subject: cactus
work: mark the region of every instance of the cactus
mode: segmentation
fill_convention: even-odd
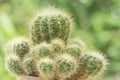
[[[104,72],[106,69],[107,61],[103,55],[97,52],[87,52],[89,53],[85,53],[84,56],[83,54],[79,60],[81,62],[77,65],[79,65],[78,68],[77,74],[73,74],[72,77],[71,77],[65,80],[77,80],[75,79],[82,80],[87,80],[91,79],[89,80],[94,79]]]
[[[101,54],[95,51],[86,53],[86,46],[84,46],[84,43],[80,40],[69,40],[69,38],[72,28],[72,24],[73,24],[71,16],[69,15],[65,12],[60,10],[54,9],[48,9],[46,10],[40,11],[37,16],[33,19],[31,24],[30,25],[30,37],[28,40],[25,38],[17,38],[12,41],[8,43],[5,49],[6,55],[6,69],[17,77],[22,76],[26,76],[30,78],[30,80],[32,79],[41,80],[88,80],[95,80],[95,77],[99,76],[103,72],[105,71],[107,62],[106,58]],[[20,78],[20,80],[24,80],[26,79]]]
[[[75,45],[79,47],[81,51],[84,51],[85,50],[85,46],[86,46],[84,42],[79,39],[74,39],[76,40],[70,40],[69,39],[68,44]]]
[[[50,44],[52,51],[52,52],[57,53],[58,53],[62,50],[63,50],[65,44],[64,44],[63,40],[59,39],[55,39],[53,40],[52,40]]]
[[[42,43],[36,46],[35,47],[34,49],[33,47],[32,53],[34,56],[34,52],[37,57],[38,58],[45,57],[49,55],[50,55],[51,51],[50,53],[50,48],[49,44],[45,43]]]
[[[66,13],[63,11],[58,10],[54,9],[53,10],[49,9],[47,10],[45,10],[39,13],[38,14],[33,20],[31,25],[30,26],[30,30],[31,38],[34,44],[37,44],[42,42],[43,41],[49,42],[53,39],[55,38],[59,38],[65,41],[66,42],[69,36],[70,32],[70,31],[72,24],[71,25],[72,21],[71,16]]]
[[[71,45],[66,48],[67,53],[68,53],[75,57],[76,58],[80,56],[81,52],[81,50],[79,46],[75,45]]]
[[[76,63],[75,59],[71,56],[67,54],[64,54],[62,55],[58,57],[57,56],[56,63],[58,75],[60,78],[65,79],[67,77],[68,77],[76,71]]]
[[[107,65],[107,61],[103,55],[97,52],[89,52],[85,54],[84,54],[80,60],[81,62],[80,66],[83,70],[86,75],[86,78],[92,77],[93,79],[100,75],[100,73],[101,75],[103,71],[107,69],[106,68],[105,66]],[[83,75],[81,77],[85,75],[83,73]]]
[[[6,52],[8,53],[12,53],[16,55],[17,55],[22,58],[23,57],[29,52],[29,45],[28,40],[22,37],[18,37],[20,38],[17,38],[12,41],[7,44],[9,45],[6,45]]]
[[[20,64],[20,60],[19,57],[18,57],[14,55],[11,55],[7,57],[6,62],[6,69],[10,72],[16,75],[23,75],[24,73],[24,72]]]
[[[24,60],[23,63],[23,68],[27,75],[36,76],[38,77],[39,75],[38,71],[35,69],[37,69],[36,66],[36,61],[35,63],[34,59],[30,58],[28,58]]]
[[[55,64],[53,60],[47,57],[45,58],[44,58],[39,61],[37,67],[38,65],[38,70],[41,74],[41,76],[48,80],[51,79],[55,78],[54,77],[55,65]]]
[[[104,71],[104,65],[106,65],[106,62],[101,54],[97,54],[93,52],[92,52],[88,54],[86,54],[80,59],[81,63],[81,66],[83,70],[84,70],[86,74],[93,76],[99,73],[99,70],[101,73],[103,69]]]

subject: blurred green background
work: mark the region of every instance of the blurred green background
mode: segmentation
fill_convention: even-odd
[[[26,35],[28,31],[27,30],[30,20],[39,10],[48,8],[53,7],[67,10],[72,13],[74,20],[75,18],[75,29],[72,36],[70,37],[75,38],[77,37],[81,39],[86,43],[90,50],[97,50],[103,52],[106,56],[109,61],[108,69],[107,70],[101,78],[97,80],[120,80],[120,0],[0,0],[0,80],[15,80],[15,78],[6,71],[5,68],[4,64],[5,56],[4,51],[3,51],[5,43],[7,43],[7,41],[12,39],[15,37],[23,35],[25,36]]]

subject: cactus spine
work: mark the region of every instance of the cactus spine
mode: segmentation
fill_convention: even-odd
[[[71,16],[69,15],[65,12],[60,10],[53,9],[49,9],[39,12],[37,16],[35,16],[30,25],[30,37],[28,40],[24,38],[18,38],[10,42],[6,47],[5,52],[7,53],[6,56],[6,69],[17,76],[21,76],[19,75],[25,76],[23,75],[37,77],[38,79],[41,78],[45,80],[93,80],[95,79],[95,77],[102,73],[105,70],[107,61],[103,55],[98,53],[99,52],[90,52],[86,53],[85,47],[83,42],[79,40],[69,40],[69,38],[72,28],[72,24],[73,24]]]

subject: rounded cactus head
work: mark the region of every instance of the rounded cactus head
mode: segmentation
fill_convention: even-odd
[[[47,80],[53,78],[54,77],[55,65],[53,60],[47,57],[45,58],[40,59],[40,62],[39,60],[37,67],[38,65],[38,70],[40,73],[42,77],[47,78]]]
[[[6,64],[5,62],[6,68],[6,69],[10,72],[15,75],[20,75],[24,74],[24,72],[21,66],[20,60],[19,57],[18,57],[14,55],[10,55],[12,56],[8,56],[6,59]]]
[[[80,47],[79,48],[83,51],[84,51],[86,46],[84,42],[82,40],[78,39],[71,39],[73,40],[69,40],[68,43],[68,44],[72,45],[76,45]]]
[[[76,45],[69,45],[69,47],[68,45],[66,49],[67,53],[71,54],[71,56],[74,56],[76,58],[80,57],[81,51],[80,47]]]
[[[71,16],[65,12],[60,10],[52,9],[48,9],[46,10],[41,11],[37,14],[39,15],[36,15],[32,22],[30,26],[30,30],[31,38],[34,44],[38,44],[43,41],[49,42],[53,39],[55,38],[59,38],[65,41],[66,42],[69,36],[71,28],[72,22]]]
[[[53,52],[57,53],[63,50],[65,44],[64,44],[63,40],[59,39],[55,39],[51,41],[50,45]]]
[[[82,57],[80,60],[81,66],[82,68],[85,72],[84,73],[89,76],[97,76],[95,75],[99,74],[105,70],[106,68],[105,69],[107,61],[106,60],[103,55],[96,52],[88,52],[88,54],[86,54],[83,56]]]
[[[64,54],[62,55],[58,57],[57,57],[56,61],[57,71],[57,75],[63,78],[63,79],[70,76],[72,74],[76,71],[76,65],[77,67],[75,59],[71,56],[67,54]]]
[[[50,48],[49,44],[48,44],[44,42],[45,43],[42,43],[34,47],[32,51],[32,54],[36,56],[38,59],[41,58],[45,57],[50,56],[51,51],[50,53]]]
[[[20,37],[19,38],[15,38],[13,41],[9,42],[6,48],[6,52],[8,53],[12,53],[20,57],[24,57],[29,51],[29,44],[27,39]]]
[[[32,58],[27,58],[23,61],[23,65],[24,71],[25,71],[27,75],[33,76],[37,76],[38,78],[39,74],[36,68],[36,63],[34,59]]]

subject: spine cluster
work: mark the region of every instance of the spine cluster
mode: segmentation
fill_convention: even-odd
[[[86,53],[85,47],[83,42],[79,40],[69,40],[69,37],[73,28],[72,27],[73,22],[71,16],[67,13],[63,11],[54,9],[48,9],[42,11],[38,13],[38,15],[34,17],[30,25],[30,38],[28,39],[19,37],[9,42],[6,46],[5,53],[6,51],[6,69],[12,74],[16,76],[24,76],[24,75],[28,76],[39,77],[45,80],[92,80],[103,72],[106,68],[107,61],[103,55],[95,51],[92,52],[88,51]]]

